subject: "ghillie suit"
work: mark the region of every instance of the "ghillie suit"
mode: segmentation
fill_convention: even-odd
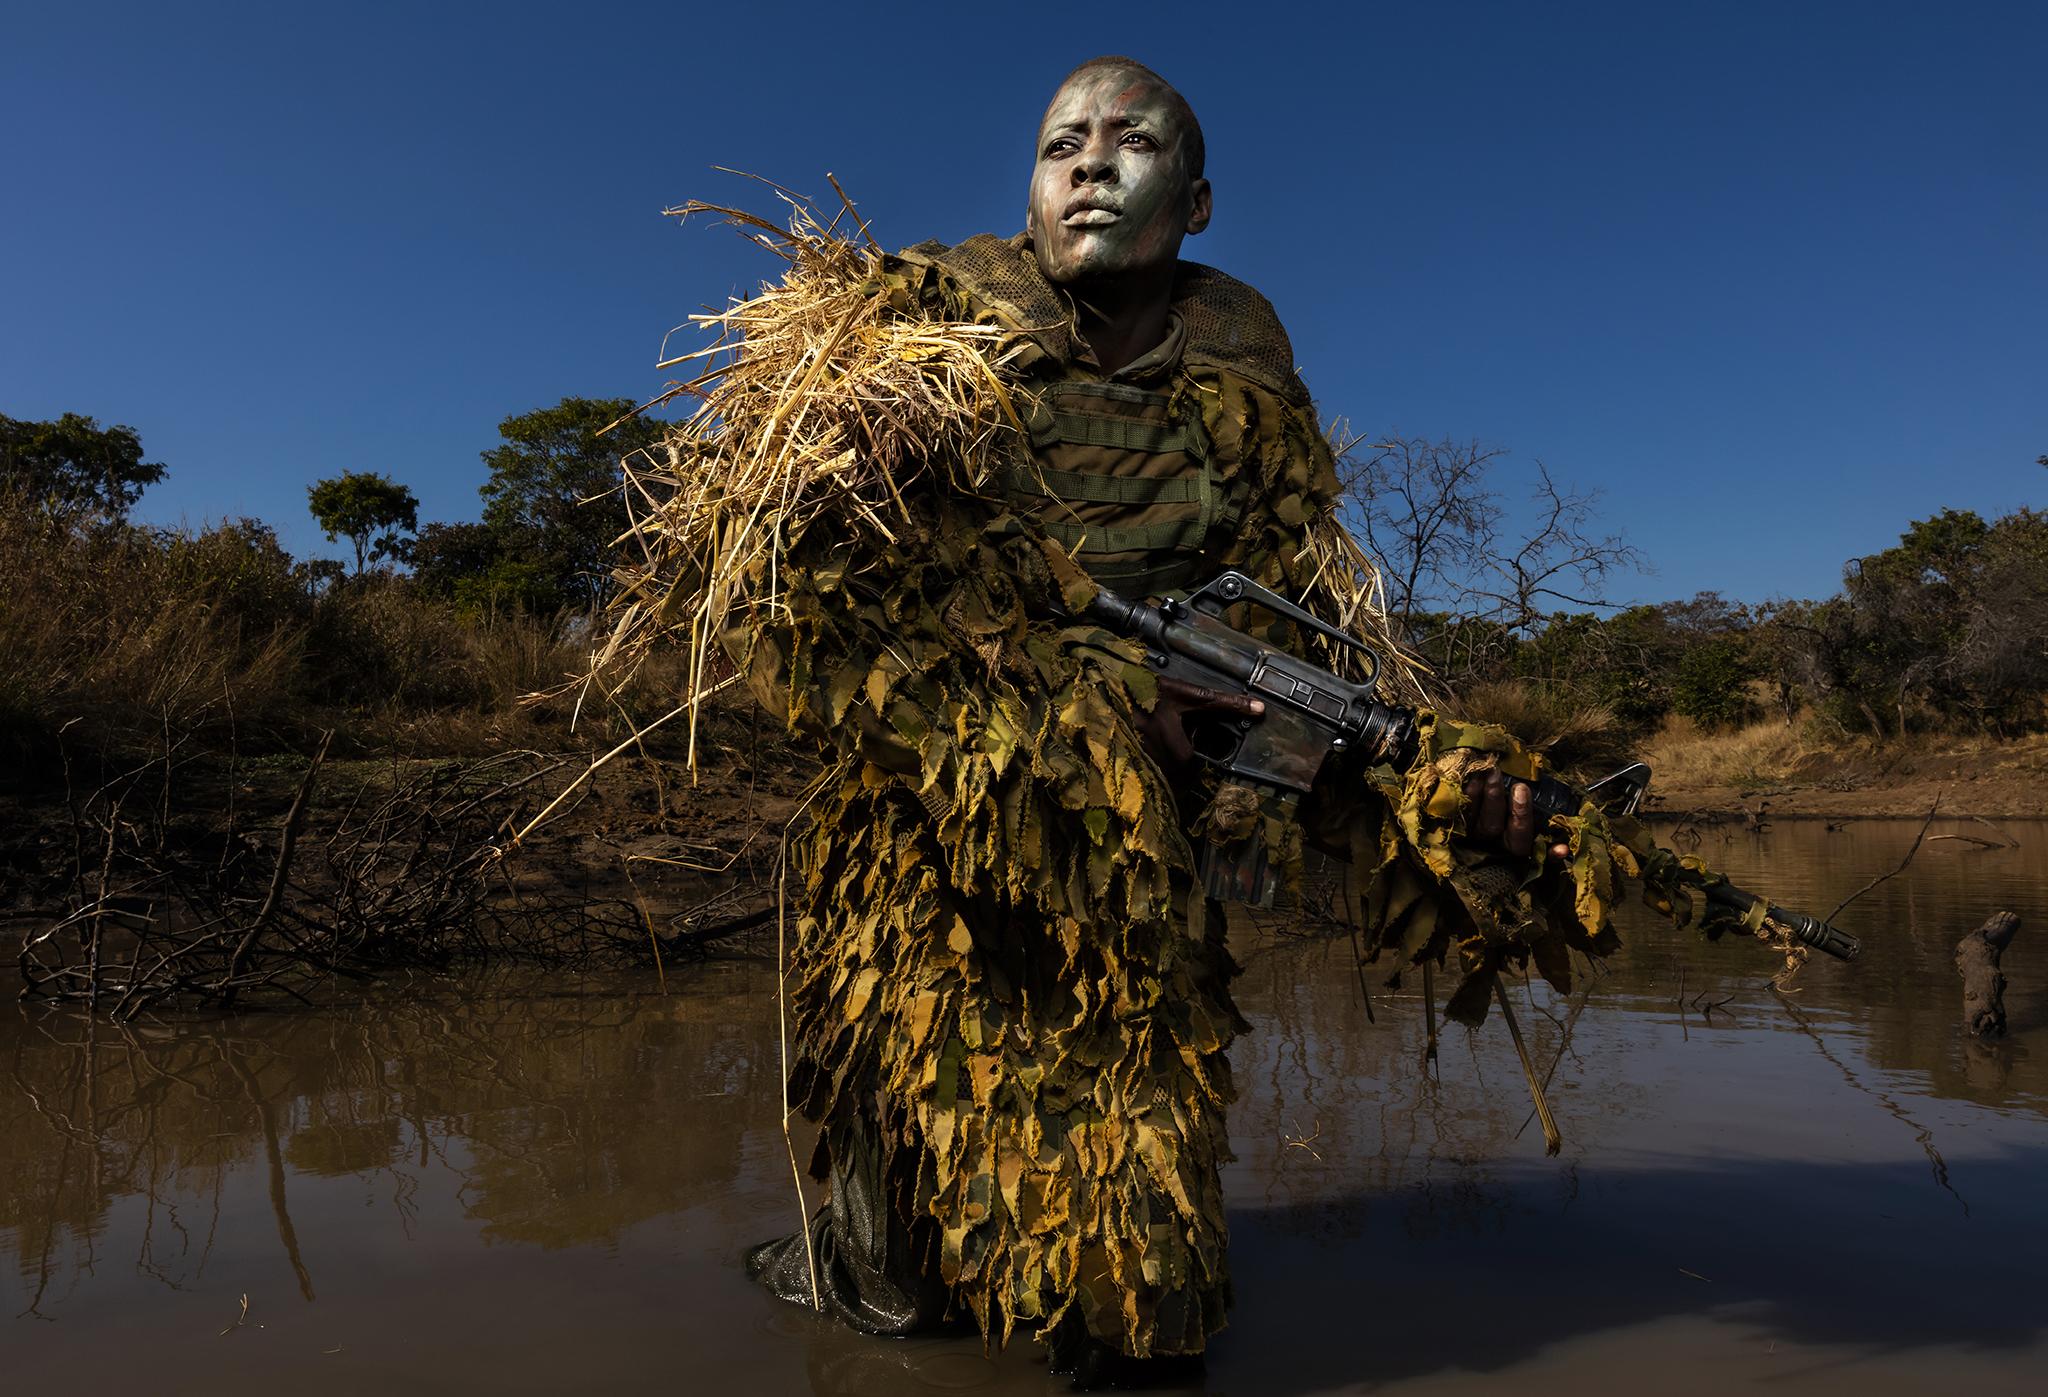
[[[1224,1321],[1229,1295],[1220,1181],[1236,1014],[1219,910],[1193,895],[1196,839],[1265,834],[1276,862],[1299,866],[1302,822],[1240,788],[1173,792],[1143,748],[1135,721],[1158,691],[1132,644],[1070,622],[1098,584],[1163,592],[1232,565],[1393,652],[1370,600],[1371,570],[1335,519],[1334,465],[1276,317],[1257,293],[1213,271],[1183,264],[1167,350],[1102,381],[1069,331],[1071,310],[1019,240],[923,246],[897,257],[835,237],[800,208],[790,231],[731,214],[791,264],[783,282],[709,320],[724,332],[691,390],[704,405],[670,440],[668,466],[633,477],[643,561],[621,568],[620,624],[605,662],[627,661],[661,635],[687,645],[698,698],[729,655],[763,705],[823,747],[828,763],[793,846],[798,928],[787,981],[795,1031],[791,1099],[822,1130],[813,1173],[834,1176],[834,1208],[812,1230],[822,1277],[802,1236],[756,1259],[800,1295],[819,1283],[841,1317],[874,1332],[901,1332],[961,1303],[995,1341],[1079,1315],[1092,1336],[1131,1355],[1197,1353]],[[1476,1022],[1505,959],[1557,973],[1565,948],[1608,950],[1609,838],[1596,814],[1566,822],[1576,855],[1565,874],[1503,884],[1450,844],[1462,816],[1432,767],[1415,773],[1363,772],[1305,820],[1323,842],[1354,853],[1369,921],[1407,963],[1455,951],[1468,975],[1451,1011]],[[1447,748],[1445,774],[1490,759]],[[1394,665],[1385,682],[1418,699],[1412,676]]]

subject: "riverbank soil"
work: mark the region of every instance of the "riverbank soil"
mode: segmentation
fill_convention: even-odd
[[[1885,743],[1854,737],[1818,744],[1797,727],[1771,722],[1728,733],[1700,733],[1681,723],[1668,727],[1642,749],[1656,776],[1646,809],[1657,815],[1698,818],[1903,818],[1924,816],[1939,797],[1942,814],[1995,820],[2048,818],[2048,734],[2009,740],[1918,735]]]

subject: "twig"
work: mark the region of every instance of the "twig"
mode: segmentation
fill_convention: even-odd
[[[1973,822],[1982,825],[1998,834],[2006,847],[2020,848],[2020,841],[1998,825],[1982,816],[1972,816]]]
[[[636,906],[646,930],[649,944],[654,960],[660,992],[666,998],[668,991],[659,942],[644,896],[632,874],[630,861],[621,857],[621,866],[634,895]]]
[[[1937,795],[1910,848],[1897,868],[1874,879],[1835,907],[1823,921],[1831,923],[1851,904],[1879,885],[1905,871],[1916,855],[1939,808],[1944,792]]]
[[[674,934],[670,939],[671,947],[693,948],[743,931],[750,930],[782,915],[779,905],[754,910],[707,927],[685,929]]]
[[[1316,1120],[1314,1132],[1304,1136],[1298,1134],[1294,1137],[1282,1136],[1284,1147],[1303,1149],[1310,1157],[1318,1162],[1322,1162],[1322,1157],[1318,1151],[1314,1149],[1314,1142],[1320,1138],[1320,1121]]]
[[[1354,967],[1358,987],[1368,1024],[1376,1024],[1376,1019],[1365,976],[1364,965],[1357,927],[1355,923],[1350,926],[1349,931],[1354,958]]]
[[[219,1331],[219,1336],[224,1336],[243,1326],[247,1321],[250,1305],[249,1298],[246,1292],[240,1295],[240,1311],[236,1319],[228,1326]]]
[[[1423,1056],[1424,1069],[1438,1068],[1438,1034],[1434,1003],[1435,992],[1434,981],[1434,964],[1432,960],[1425,959],[1422,966],[1426,1035]]]
[[[778,931],[778,1026],[782,1104],[781,1127],[799,1206],[799,1230],[804,1242],[814,1308],[819,1313],[823,1312],[818,1269],[812,1240],[809,1213],[789,1127],[791,1111],[788,1093],[789,1072],[786,997],[788,969],[786,957],[786,889],[788,832],[784,829],[778,859],[776,916]]]
[[[588,778],[625,750],[639,743],[643,734],[652,730],[680,714],[693,711],[693,705],[685,705],[674,709],[642,727],[635,729],[630,736],[599,758],[593,759],[587,769],[559,793],[538,813],[511,835],[511,844],[516,847],[539,825],[546,820],[571,793],[579,789]],[[715,687],[721,688],[732,681],[727,679]]]
[[[1496,995],[1527,1082],[1535,1109],[1545,1135],[1546,1155],[1553,1156],[1560,1152],[1562,1143],[1561,1134],[1547,1104],[1542,1084],[1536,1074],[1504,985],[1496,974],[1494,986]]]
[[[1865,1084],[1851,1068],[1831,1051],[1820,1031],[1814,1027],[1782,991],[1778,991],[1779,1002],[1799,1029],[1811,1039],[1820,1055],[1838,1070],[1852,1088],[1874,1099],[1888,1113],[1912,1130],[1929,1163],[1934,1182],[1958,1203],[1966,1219],[1972,1214],[1969,1204],[1952,1184],[1946,1160],[1934,1142],[1933,1132],[1909,1114],[1902,1105],[1883,1091]]]
[[[262,905],[231,954],[221,980],[225,1002],[231,1003],[235,992],[233,984],[243,959],[255,939],[271,921],[288,877],[293,853],[304,816],[307,802],[318,772],[323,764],[334,732],[330,729],[322,734],[320,745],[299,786],[283,823],[279,849],[271,881]]]
[[[1928,837],[1927,842],[1957,841],[1988,849],[2000,849],[2014,846],[2005,841],[1967,833],[1951,833]]]
[[[1564,1058],[1569,1053],[1572,1034],[1578,1017],[1589,1001],[1592,983],[1590,977],[1581,988],[1564,1021],[1557,1050],[1552,1062],[1542,1078],[1542,1085],[1547,1089]],[[1515,1138],[1519,1138],[1526,1131],[1527,1125],[1537,1117],[1534,1109],[1517,1129]]]

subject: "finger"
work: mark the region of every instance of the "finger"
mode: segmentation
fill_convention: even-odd
[[[1560,863],[1568,861],[1570,856],[1569,846],[1564,843],[1555,843],[1550,846],[1549,854],[1552,859]]]
[[[1498,840],[1502,835],[1507,817],[1507,781],[1504,774],[1495,769],[1486,773],[1484,795],[1478,819],[1477,832],[1483,839]]]
[[[1241,693],[1214,688],[1167,676],[1160,676],[1157,681],[1161,694],[1185,710],[1197,712],[1221,712],[1250,717],[1260,716],[1264,710],[1263,701]]]
[[[1223,713],[1248,718],[1259,718],[1264,712],[1263,700],[1240,694],[1214,692],[1211,698],[1189,705],[1189,711]]]
[[[1509,799],[1510,807],[1503,843],[1508,852],[1519,857],[1527,857],[1533,853],[1535,818],[1532,788],[1527,782],[1513,781]]]

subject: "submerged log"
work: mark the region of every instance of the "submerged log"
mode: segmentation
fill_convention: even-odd
[[[1963,1017],[1966,1030],[1980,1037],[2001,1036],[2007,1031],[2003,995],[2006,981],[2000,970],[2000,958],[2020,927],[2020,917],[2009,911],[2000,911],[1962,939],[1955,949],[1955,963],[1964,983]]]

